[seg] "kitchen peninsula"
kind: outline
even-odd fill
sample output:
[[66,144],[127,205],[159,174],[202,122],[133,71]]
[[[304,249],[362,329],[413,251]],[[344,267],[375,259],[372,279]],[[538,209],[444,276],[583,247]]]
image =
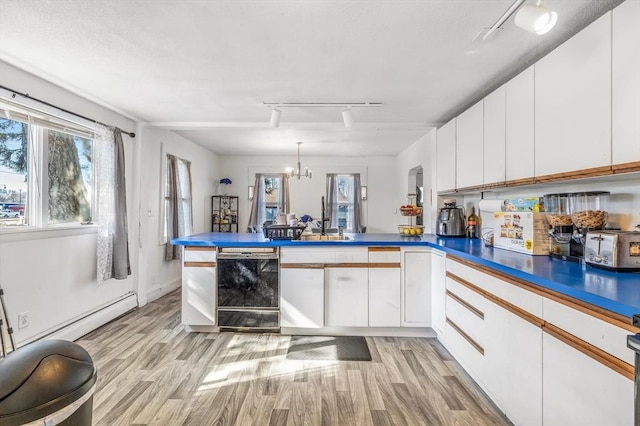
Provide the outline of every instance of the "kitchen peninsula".
[[[483,241],[433,236],[408,237],[392,234],[350,234],[345,241],[269,241],[259,234],[227,234],[205,233],[172,240],[174,244],[184,246],[183,267],[183,323],[192,331],[216,331],[216,257],[218,250],[226,248],[278,248],[280,256],[280,325],[282,334],[320,334],[436,336],[453,356],[515,424],[542,424],[542,416],[552,424],[631,424],[633,415],[633,352],[626,347],[626,335],[640,332],[638,324],[633,324],[634,315],[640,314],[640,274],[611,272],[543,256],[532,256],[484,246]],[[587,396],[580,389],[592,389]]]

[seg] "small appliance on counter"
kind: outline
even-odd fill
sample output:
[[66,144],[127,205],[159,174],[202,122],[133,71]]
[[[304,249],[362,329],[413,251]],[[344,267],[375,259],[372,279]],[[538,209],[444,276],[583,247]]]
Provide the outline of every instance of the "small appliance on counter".
[[569,194],[569,210],[572,222],[575,227],[573,238],[574,242],[580,244],[574,246],[575,255],[583,259],[584,247],[586,243],[586,236],[589,231],[595,231],[604,229],[608,219],[608,205],[610,196],[610,192],[600,191],[592,191],[588,192],[579,192]]
[[571,218],[571,213],[569,205],[569,198],[571,194],[567,193],[559,193],[555,194],[547,194],[543,196],[543,201],[546,219],[549,226],[549,255],[556,258],[578,262],[581,260],[583,251],[581,242],[573,238],[576,229]]
[[461,237],[465,236],[466,230],[466,224],[464,208],[456,205],[456,199],[447,199],[443,201],[445,206],[441,208],[438,215],[436,230],[436,234],[439,236],[452,237]]
[[585,263],[597,267],[619,271],[640,271],[640,232],[634,231],[617,231],[603,230],[601,231],[588,231],[585,238],[584,257]]

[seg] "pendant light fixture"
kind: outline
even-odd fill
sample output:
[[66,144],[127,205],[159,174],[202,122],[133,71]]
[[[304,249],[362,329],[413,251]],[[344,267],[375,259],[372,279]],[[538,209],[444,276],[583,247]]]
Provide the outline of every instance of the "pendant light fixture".
[[533,33],[540,35],[547,33],[555,26],[558,17],[557,13],[544,7],[543,0],[538,0],[536,5],[529,4],[523,5],[517,13],[514,21],[516,26]]
[[289,168],[286,170],[290,178],[291,177],[297,177],[298,181],[302,177],[312,178],[312,171],[305,167],[303,172],[301,168],[300,153],[300,146],[303,142],[297,142],[297,168],[295,169]]

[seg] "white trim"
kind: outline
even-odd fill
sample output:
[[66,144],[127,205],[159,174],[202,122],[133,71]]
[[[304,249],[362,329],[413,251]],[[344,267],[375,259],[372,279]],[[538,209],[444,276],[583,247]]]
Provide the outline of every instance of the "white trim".
[[53,225],[47,228],[39,228],[31,226],[17,227],[7,227],[7,229],[0,229],[0,244],[6,243],[53,238],[57,238],[80,235],[93,234],[97,234],[97,225],[81,225],[61,225],[59,226]]
[[151,302],[180,288],[181,286],[181,278],[177,278],[177,279],[158,287],[149,290],[146,294],[145,299],[143,305],[147,303]]

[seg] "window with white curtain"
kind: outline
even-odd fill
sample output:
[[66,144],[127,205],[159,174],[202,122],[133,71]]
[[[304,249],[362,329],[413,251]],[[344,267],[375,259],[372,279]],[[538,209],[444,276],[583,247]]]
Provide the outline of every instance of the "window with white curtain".
[[15,106],[0,99],[0,112],[5,116],[0,118],[0,230],[7,230],[16,227],[27,227],[44,228],[57,225],[90,223],[94,207],[94,197],[93,130],[25,107]]
[[329,227],[334,228],[342,227],[346,232],[362,232],[363,228],[361,213],[361,196],[360,175],[356,173],[345,174],[327,174],[327,212],[330,218]]
[[[164,223],[163,242],[167,242],[172,238],[189,235],[193,233],[192,215],[192,202],[191,185],[190,162],[169,154],[166,157],[166,176],[164,188],[164,214],[165,218]],[[171,228],[174,226],[174,219],[176,219],[177,225],[177,232]]]

